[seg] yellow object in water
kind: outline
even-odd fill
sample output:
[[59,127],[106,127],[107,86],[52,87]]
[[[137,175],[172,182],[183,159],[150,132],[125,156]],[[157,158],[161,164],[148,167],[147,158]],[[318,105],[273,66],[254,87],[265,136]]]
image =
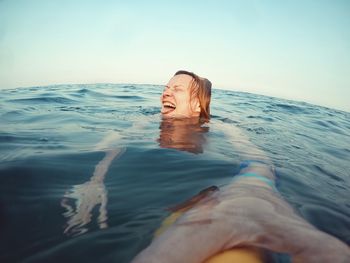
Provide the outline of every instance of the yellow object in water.
[[[235,248],[225,251],[221,252],[205,261],[204,263],[263,263],[263,254],[259,250],[252,248],[243,247],[241,248]],[[155,232],[155,236],[158,236],[174,223],[184,212],[180,210],[173,213],[164,220],[160,228]]]
[[[204,263],[264,263],[264,256],[261,250],[253,248],[245,247],[239,248],[234,248],[219,253],[206,260]],[[163,222],[160,228],[155,232],[155,236],[158,236],[174,223],[181,215],[187,211],[197,203],[202,200],[208,196],[212,193],[219,190],[215,185],[203,190],[196,195],[190,199],[179,205],[171,209],[174,212],[168,216]]]
[[261,253],[254,249],[248,248],[233,248],[233,249],[222,252],[216,255],[205,261],[205,263],[262,263],[263,261],[263,257]]

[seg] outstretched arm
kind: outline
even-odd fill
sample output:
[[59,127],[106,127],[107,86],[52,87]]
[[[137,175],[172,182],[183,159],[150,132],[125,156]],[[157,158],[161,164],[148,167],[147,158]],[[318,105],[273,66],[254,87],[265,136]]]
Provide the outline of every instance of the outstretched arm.
[[[106,175],[113,160],[124,152],[125,148],[111,148],[110,145],[115,141],[120,139],[119,133],[113,132],[107,135],[99,144],[97,144],[94,150],[99,151],[105,151],[105,156],[95,167],[95,169],[89,181],[82,184],[73,186],[72,190],[66,192],[61,202],[62,207],[66,209],[64,215],[67,219],[67,223],[65,227],[64,233],[69,234],[80,234],[85,232],[88,230],[84,226],[90,222],[92,217],[92,211],[96,206],[100,206],[99,209],[98,224],[101,229],[108,227],[107,221],[108,217],[107,212],[107,204],[108,200],[107,195],[107,191],[104,184],[104,180]],[[70,204],[71,201],[75,201],[75,205]]]

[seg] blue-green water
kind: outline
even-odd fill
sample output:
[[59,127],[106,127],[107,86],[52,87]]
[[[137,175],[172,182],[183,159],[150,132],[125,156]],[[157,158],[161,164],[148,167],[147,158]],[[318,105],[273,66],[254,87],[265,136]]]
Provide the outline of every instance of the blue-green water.
[[[131,85],[97,84],[93,85],[65,85],[1,90],[0,108],[0,262],[129,262],[132,257],[149,243],[153,233],[168,214],[168,208],[188,198],[204,188],[228,183],[239,167],[240,158],[221,133],[213,129],[211,122],[189,142],[179,141],[172,134],[175,124],[162,122],[159,113],[159,98],[163,87],[150,85]],[[240,127],[273,161],[276,168],[278,189],[284,197],[302,216],[318,228],[350,244],[350,114],[309,104],[237,92],[214,90],[212,102],[212,119]],[[91,206],[86,221],[77,223],[71,220],[76,212],[75,202],[84,199],[91,203],[95,200],[89,195],[87,184],[90,180],[96,165],[105,157],[105,152],[94,147],[112,132],[119,134],[120,139],[110,141],[111,149],[122,149],[124,153],[112,161],[103,182],[94,193],[97,199],[103,196],[106,201],[103,220],[101,220],[100,202]],[[69,212],[64,204],[68,204],[73,210]],[[178,149],[168,148],[176,143]]]

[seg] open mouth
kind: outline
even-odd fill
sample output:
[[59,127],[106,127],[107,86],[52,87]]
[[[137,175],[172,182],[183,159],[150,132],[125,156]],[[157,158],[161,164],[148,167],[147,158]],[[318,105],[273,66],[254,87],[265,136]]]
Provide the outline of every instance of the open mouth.
[[163,105],[161,112],[163,114],[167,114],[175,110],[176,108],[175,104],[172,103],[167,101],[165,101],[164,100]]

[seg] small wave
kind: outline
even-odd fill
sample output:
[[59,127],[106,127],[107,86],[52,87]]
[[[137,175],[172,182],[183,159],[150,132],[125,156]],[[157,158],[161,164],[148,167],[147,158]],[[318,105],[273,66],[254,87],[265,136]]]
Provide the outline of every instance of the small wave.
[[340,177],[326,170],[319,165],[313,165],[311,166],[317,170],[317,171],[322,173],[322,174],[326,175],[332,179],[339,182],[340,180],[340,182],[344,182],[344,180]]
[[122,85],[121,87],[125,89],[137,89],[137,87],[133,85]]
[[266,107],[266,108],[262,110],[262,112],[267,113],[279,113],[280,111],[276,108],[269,106],[271,107]]
[[346,149],[342,148],[344,149],[338,148],[340,149],[333,147],[324,147],[323,150],[332,156],[345,161],[349,160],[349,154],[350,150]]
[[23,111],[21,110],[12,110],[7,112],[6,112],[1,115],[2,118],[6,119],[10,119],[18,117],[21,117],[23,115]]
[[114,97],[112,98],[125,99],[140,100],[144,100],[144,98],[139,96],[131,95],[116,95],[111,97]]
[[331,131],[338,134],[347,135],[346,132],[343,131],[342,127],[339,126],[339,124],[333,121],[327,120],[318,120],[314,121],[314,125],[315,124],[322,127],[322,128],[326,128],[329,131]]
[[276,121],[272,118],[270,117],[260,116],[256,116],[250,115],[246,118],[253,119],[259,119],[270,122]]
[[62,97],[33,97],[35,98],[31,98],[15,99],[7,100],[7,102],[22,103],[49,103],[66,104],[71,104],[76,102],[74,100]]
[[0,134],[0,142],[9,142],[16,141],[17,137],[13,135],[7,134]]
[[62,111],[69,111],[67,112],[73,111],[77,112],[82,111],[83,108],[81,107],[75,106],[77,107],[73,106],[69,107],[67,106],[66,106],[59,107],[59,110]]
[[253,132],[257,134],[269,134],[269,133],[265,128],[261,127],[258,127],[254,128],[247,128],[246,130],[250,132]]
[[232,120],[231,118],[216,116],[218,115],[211,115],[212,118],[215,119],[219,120],[225,123],[236,124],[240,123],[239,122],[235,120]]
[[274,104],[273,106],[283,110],[290,113],[297,114],[304,114],[308,113],[307,109],[302,107],[291,104],[290,104],[276,103],[278,104]]
[[83,88],[75,92],[79,93],[84,94],[89,92],[89,90],[85,88]]
[[322,127],[326,127],[329,128],[330,126],[327,122],[319,120],[315,121],[314,123]]
[[147,108],[141,108],[140,111],[142,114],[147,115],[154,115],[158,113],[159,113],[159,107],[149,107]]
[[105,96],[104,94],[94,90],[86,88],[81,88],[83,89],[80,89],[74,92],[73,95],[84,96],[84,95],[97,96],[95,97]]

